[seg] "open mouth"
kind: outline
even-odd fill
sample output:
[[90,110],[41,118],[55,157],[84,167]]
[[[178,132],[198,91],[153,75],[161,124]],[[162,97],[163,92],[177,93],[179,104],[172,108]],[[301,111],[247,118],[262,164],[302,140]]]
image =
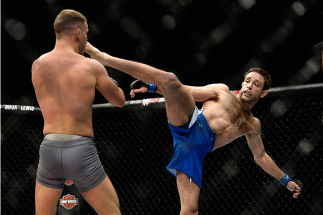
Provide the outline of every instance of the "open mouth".
[[252,95],[250,91],[244,91],[244,93],[243,94],[248,97],[251,97]]

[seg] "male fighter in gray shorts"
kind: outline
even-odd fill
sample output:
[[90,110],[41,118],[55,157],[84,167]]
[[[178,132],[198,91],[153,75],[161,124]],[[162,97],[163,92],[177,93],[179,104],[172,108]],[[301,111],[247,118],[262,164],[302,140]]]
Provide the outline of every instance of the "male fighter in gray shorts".
[[120,214],[119,201],[115,190],[110,180],[104,170],[99,159],[93,139],[94,135],[92,124],[92,106],[96,88],[114,106],[122,107],[126,101],[123,91],[110,78],[105,68],[97,61],[83,56],[88,30],[87,19],[79,12],[72,10],[63,10],[58,15],[54,23],[56,38],[55,48],[50,52],[39,57],[32,65],[32,81],[36,95],[44,120],[44,127],[43,131],[45,138],[41,145],[35,192],[35,203],[36,215],[55,215],[58,201],[63,189],[63,185],[66,179],[73,181],[86,201],[93,207],[98,214]]

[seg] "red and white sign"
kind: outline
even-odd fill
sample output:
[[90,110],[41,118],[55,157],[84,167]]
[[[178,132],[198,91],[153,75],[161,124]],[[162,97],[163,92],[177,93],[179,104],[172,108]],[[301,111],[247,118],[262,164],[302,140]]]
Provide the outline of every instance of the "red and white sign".
[[70,210],[76,206],[77,204],[78,206],[78,200],[79,199],[75,198],[75,196],[68,194],[64,196],[60,199],[60,205],[64,207],[65,209]]

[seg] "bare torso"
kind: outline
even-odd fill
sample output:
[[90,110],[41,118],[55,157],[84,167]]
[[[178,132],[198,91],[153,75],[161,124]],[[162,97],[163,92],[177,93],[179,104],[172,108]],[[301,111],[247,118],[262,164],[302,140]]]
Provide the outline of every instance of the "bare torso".
[[92,104],[94,100],[95,93],[96,79],[93,73],[89,59],[72,51],[58,50],[54,50],[42,56],[34,62],[32,69],[32,80],[39,105],[44,118],[44,126],[43,133],[46,134],[51,133],[70,134],[93,137],[94,135],[92,125]]
[[213,150],[219,148],[248,133],[257,132],[256,118],[253,117],[250,111],[243,107],[243,106],[237,95],[229,91],[224,91],[218,94],[218,98],[214,100],[209,100],[204,102],[202,109],[206,109],[203,113],[216,137],[215,144]]

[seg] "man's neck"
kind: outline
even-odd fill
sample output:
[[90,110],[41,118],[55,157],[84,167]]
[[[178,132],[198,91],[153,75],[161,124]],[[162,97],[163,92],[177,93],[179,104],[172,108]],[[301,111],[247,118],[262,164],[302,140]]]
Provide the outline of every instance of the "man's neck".
[[56,40],[55,48],[53,49],[60,50],[64,50],[68,51],[70,50],[76,53],[79,53],[79,49],[78,45],[74,42],[73,42],[71,38],[63,38],[59,40]]
[[243,110],[243,111],[248,112],[250,112],[252,108],[257,102],[258,101],[254,101],[246,102],[241,100],[239,94],[236,95],[241,104],[241,106]]

